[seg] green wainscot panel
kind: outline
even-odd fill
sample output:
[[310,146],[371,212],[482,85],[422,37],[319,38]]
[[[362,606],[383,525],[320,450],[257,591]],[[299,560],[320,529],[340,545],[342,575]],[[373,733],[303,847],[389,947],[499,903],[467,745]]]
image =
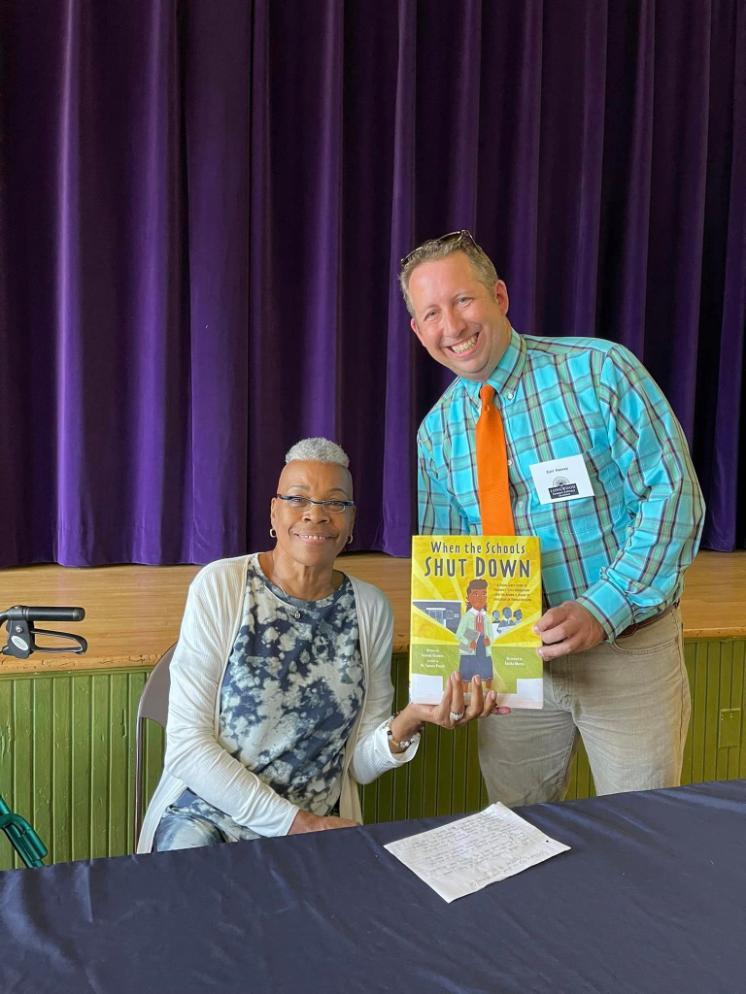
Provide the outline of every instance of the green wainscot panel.
[[[18,675],[0,675],[0,791],[11,809],[27,819],[49,849],[47,863],[128,853],[133,850],[132,813],[134,782],[134,733],[137,704],[148,673],[140,669]],[[146,789],[151,793],[161,772],[164,735],[159,727],[148,722],[145,741]],[[22,865],[4,834],[0,833],[0,870]]]
[[[744,679],[746,640],[691,640],[685,643],[685,656],[692,694],[692,719],[684,755],[682,783],[746,777],[746,683]],[[450,732],[426,728],[417,757],[409,764],[362,788],[363,815],[366,822],[425,817],[438,814],[469,813],[479,810],[489,803],[479,769],[476,727],[473,723],[465,728]],[[590,797],[595,793],[587,756],[581,742],[572,761],[566,799]],[[397,709],[406,705],[408,681],[406,654],[394,656],[395,701]]]
[[[0,791],[11,809],[28,819],[49,849],[48,863],[133,852],[132,823],[135,715],[146,675],[143,669],[26,675],[2,675],[0,663]],[[692,718],[684,759],[682,782],[746,777],[746,683],[745,678],[746,640],[704,640],[685,643],[686,662],[692,690]],[[416,760],[361,789],[364,819],[371,822],[477,811],[488,803],[478,764],[475,724],[451,733],[427,727]],[[148,722],[145,743],[146,797],[155,789],[162,763],[163,733],[159,727]],[[567,798],[592,797],[593,784],[587,759],[581,745],[573,761]],[[402,654],[394,657],[395,707],[401,709],[407,701],[407,657]],[[6,838],[0,833],[0,870],[21,865]]]

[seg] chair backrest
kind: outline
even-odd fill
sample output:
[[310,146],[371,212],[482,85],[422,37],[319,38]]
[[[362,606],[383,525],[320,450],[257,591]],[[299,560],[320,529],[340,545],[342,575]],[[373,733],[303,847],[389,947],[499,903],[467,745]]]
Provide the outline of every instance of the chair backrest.
[[141,695],[137,711],[135,744],[136,748],[135,760],[134,805],[133,811],[134,845],[136,846],[142,824],[143,815],[144,779],[144,764],[143,757],[145,720],[152,720],[165,728],[167,718],[170,683],[170,664],[176,645],[174,644],[165,651],[153,668],[147,680]]

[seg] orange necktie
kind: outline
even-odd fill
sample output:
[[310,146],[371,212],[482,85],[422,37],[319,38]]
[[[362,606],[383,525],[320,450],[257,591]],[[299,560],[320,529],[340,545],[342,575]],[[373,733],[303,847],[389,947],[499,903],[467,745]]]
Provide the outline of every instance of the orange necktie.
[[485,384],[480,388],[481,412],[476,427],[476,448],[479,504],[483,535],[514,535],[515,531],[510,500],[506,443],[501,415],[494,403],[495,390],[490,384]]

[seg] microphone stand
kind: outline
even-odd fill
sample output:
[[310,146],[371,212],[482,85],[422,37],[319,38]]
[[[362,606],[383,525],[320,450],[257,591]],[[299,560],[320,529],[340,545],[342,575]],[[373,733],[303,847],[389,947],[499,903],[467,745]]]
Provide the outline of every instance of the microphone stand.
[[[48,654],[70,652],[80,654],[87,650],[87,643],[84,638],[75,634],[35,627],[35,621],[45,620],[62,621],[78,621],[83,619],[85,615],[84,609],[79,607],[28,607],[19,605],[7,609],[0,613],[0,626],[7,621],[8,642],[0,649],[0,655],[10,655],[20,658],[27,658],[35,651],[43,651]],[[74,643],[75,648],[64,645],[37,644],[35,636],[39,634],[48,636]]]
[[[83,608],[35,607],[16,606],[0,613],[0,626],[7,621],[8,639],[6,645],[0,648],[0,654],[24,658],[39,650],[49,653],[71,652],[79,654],[87,650],[87,641],[79,635],[38,628],[34,625],[35,620],[80,621],[85,615]],[[42,868],[44,858],[48,853],[48,849],[26,819],[12,811],[0,793],[0,827],[27,868]],[[75,643],[75,648],[51,645],[37,645],[35,634],[52,636]]]

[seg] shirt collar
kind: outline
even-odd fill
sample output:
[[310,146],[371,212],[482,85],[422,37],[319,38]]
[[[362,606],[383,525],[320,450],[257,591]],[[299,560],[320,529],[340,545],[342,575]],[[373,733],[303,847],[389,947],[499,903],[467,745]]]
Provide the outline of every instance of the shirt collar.
[[[496,392],[500,399],[501,407],[513,400],[526,363],[526,346],[522,337],[511,326],[509,342],[498,364],[486,381],[495,388]],[[464,380],[465,389],[475,405],[479,406],[479,392],[483,383],[473,380]]]

